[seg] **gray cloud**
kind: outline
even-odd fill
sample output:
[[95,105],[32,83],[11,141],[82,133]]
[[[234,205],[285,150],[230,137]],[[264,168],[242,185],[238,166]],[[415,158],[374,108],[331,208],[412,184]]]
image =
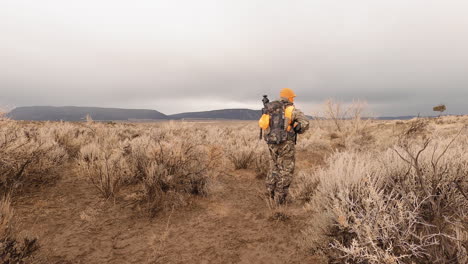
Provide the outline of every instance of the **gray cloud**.
[[402,1],[282,1],[166,1],[142,1],[132,3],[127,1],[26,1],[12,0],[0,3],[0,37],[0,105],[12,106],[35,105],[75,105],[150,108],[169,113],[230,107],[260,107],[259,101],[262,94],[276,95],[281,87],[292,87],[298,95],[297,103],[307,111],[314,111],[323,100],[332,97],[348,102],[357,99],[367,100],[373,111],[382,115],[430,114],[432,105],[446,103],[451,114],[468,113],[465,100],[468,96],[468,76],[465,72],[468,65],[468,18],[465,14],[468,4],[461,1]]

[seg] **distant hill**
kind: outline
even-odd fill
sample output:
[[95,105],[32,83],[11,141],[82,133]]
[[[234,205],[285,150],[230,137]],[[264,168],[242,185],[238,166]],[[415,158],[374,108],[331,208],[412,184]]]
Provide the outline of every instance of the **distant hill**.
[[383,117],[378,117],[375,119],[382,120],[408,120],[418,117],[416,116],[399,116],[391,117],[385,116]]
[[197,112],[189,112],[171,115],[167,116],[171,119],[216,119],[239,120],[255,120],[260,118],[261,114],[261,110],[241,109],[224,109],[220,110],[216,110]]
[[[190,119],[195,120],[200,119],[239,120],[256,120],[260,118],[261,114],[261,110],[242,109],[225,109],[208,111],[194,112],[188,112],[170,115],[166,115],[155,110],[139,109],[106,108],[92,107],[85,107],[67,106],[63,107],[41,106],[31,106],[29,107],[19,107],[12,110],[7,116],[14,120],[51,121],[83,121],[88,113],[95,121],[111,121],[140,120],[144,121],[159,120],[165,120],[170,119],[175,120]],[[378,120],[409,120],[417,116],[398,116],[396,117],[377,117]],[[312,119],[311,115],[306,117]]]
[[198,112],[190,112],[171,115],[166,115],[155,110],[133,109],[107,108],[66,106],[66,107],[39,106],[33,106],[29,107],[19,107],[12,110],[7,116],[14,120],[53,121],[83,121],[88,113],[95,121],[104,120],[133,120],[137,119],[144,120],[150,120],[171,119],[175,120],[188,119],[214,119],[237,120],[255,120],[260,118],[261,114],[261,110],[240,109],[228,109],[208,111]]
[[106,108],[92,107],[83,107],[67,106],[63,107],[41,106],[33,106],[29,107],[19,107],[12,110],[8,115],[9,118],[16,120],[25,120],[44,121],[48,120],[53,121],[57,121],[61,120],[66,121],[80,121],[85,120],[86,115],[90,115],[93,120],[119,120],[142,119],[167,119],[167,116],[155,110],[135,109]]

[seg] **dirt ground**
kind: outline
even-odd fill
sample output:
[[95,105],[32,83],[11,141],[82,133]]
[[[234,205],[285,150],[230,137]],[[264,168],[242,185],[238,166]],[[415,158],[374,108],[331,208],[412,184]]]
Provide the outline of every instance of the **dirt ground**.
[[[15,233],[19,236],[37,237],[40,247],[31,258],[27,259],[27,263],[305,263],[320,264],[325,262],[317,256],[310,255],[302,245],[303,231],[315,219],[295,200],[282,208],[271,208],[264,194],[265,189],[263,180],[257,179],[253,170],[235,170],[231,168],[222,169],[223,173],[214,181],[207,196],[186,198],[181,206],[166,209],[152,218],[135,202],[137,193],[131,186],[125,186],[116,200],[104,200],[95,187],[76,171],[76,161],[71,161],[59,171],[63,173],[55,184],[39,185],[13,199]],[[330,146],[336,145],[337,149],[345,147],[341,141],[325,130],[316,129],[317,137],[307,139],[300,138],[298,144],[309,140],[297,153],[297,171],[317,168],[324,163],[325,156],[330,154]],[[383,121],[370,124],[369,134],[349,141],[350,146],[386,149],[393,144],[395,136],[404,128],[404,121]],[[468,124],[468,119],[463,117],[449,117],[435,120],[427,129],[436,130],[439,137],[452,137],[460,130],[460,126]]]
[[[300,205],[293,203],[284,208],[271,208],[265,198],[263,180],[257,179],[254,172],[250,170],[231,171],[219,176],[208,196],[191,198],[188,205],[163,211],[152,219],[144,215],[136,204],[129,203],[123,199],[118,201],[104,201],[93,185],[77,176],[75,170],[69,169],[70,173],[62,177],[57,183],[19,198],[14,205],[17,217],[16,224],[20,234],[38,237],[40,248],[29,261],[33,263],[317,263],[321,263],[318,257],[311,256],[300,244],[301,238],[301,230],[309,219]],[[305,152],[299,155],[298,166],[305,165]],[[307,158],[307,166],[311,165]]]

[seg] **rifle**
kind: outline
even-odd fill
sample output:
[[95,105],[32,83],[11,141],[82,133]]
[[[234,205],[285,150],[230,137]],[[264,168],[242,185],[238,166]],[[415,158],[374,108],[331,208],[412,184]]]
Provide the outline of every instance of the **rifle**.
[[[262,109],[262,115],[265,114],[267,114],[267,111],[266,104],[270,103],[269,102],[269,98],[268,100],[267,95],[263,95],[262,104],[263,102],[264,107]],[[260,132],[259,137],[260,141],[262,138],[262,128],[260,128]]]

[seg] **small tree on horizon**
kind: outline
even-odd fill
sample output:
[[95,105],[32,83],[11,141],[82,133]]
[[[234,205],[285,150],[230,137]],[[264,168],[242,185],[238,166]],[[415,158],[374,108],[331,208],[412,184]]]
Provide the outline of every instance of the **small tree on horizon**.
[[435,111],[440,112],[439,116],[439,118],[442,114],[446,109],[446,108],[445,104],[441,104],[433,107],[433,111]]

